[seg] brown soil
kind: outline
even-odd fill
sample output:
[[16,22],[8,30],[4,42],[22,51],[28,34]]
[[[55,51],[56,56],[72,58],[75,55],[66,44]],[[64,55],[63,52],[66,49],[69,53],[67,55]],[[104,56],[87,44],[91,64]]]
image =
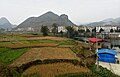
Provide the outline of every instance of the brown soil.
[[63,74],[72,73],[89,73],[90,71],[88,68],[79,66],[74,66],[73,64],[69,63],[55,63],[51,64],[48,64],[36,65],[29,68],[25,71],[24,70],[23,75],[30,75],[36,73],[40,75],[40,77],[55,77],[55,75]]

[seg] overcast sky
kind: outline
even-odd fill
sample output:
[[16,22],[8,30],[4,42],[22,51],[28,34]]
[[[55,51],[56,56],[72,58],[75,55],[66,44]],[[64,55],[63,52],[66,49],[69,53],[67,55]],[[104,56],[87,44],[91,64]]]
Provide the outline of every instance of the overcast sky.
[[67,14],[72,22],[76,24],[85,23],[96,21],[99,21],[108,18],[113,18],[120,17],[120,0],[0,0],[0,17],[5,17],[13,24],[19,24],[29,17],[34,16],[39,16],[49,11],[55,12],[54,13],[59,15],[63,14]]

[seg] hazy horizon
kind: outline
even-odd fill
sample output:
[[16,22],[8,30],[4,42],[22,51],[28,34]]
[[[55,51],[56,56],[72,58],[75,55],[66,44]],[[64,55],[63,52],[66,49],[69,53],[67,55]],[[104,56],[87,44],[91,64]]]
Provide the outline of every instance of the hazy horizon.
[[25,20],[30,17],[37,17],[49,11],[51,11],[58,15],[64,14],[68,15],[69,19],[74,23],[78,25],[81,24],[92,22],[99,21],[103,20],[107,18],[115,18],[120,17],[120,0],[50,0],[52,1],[46,0],[1,0],[0,3],[0,18],[2,17],[6,17],[12,24],[16,24],[17,25],[24,21]]

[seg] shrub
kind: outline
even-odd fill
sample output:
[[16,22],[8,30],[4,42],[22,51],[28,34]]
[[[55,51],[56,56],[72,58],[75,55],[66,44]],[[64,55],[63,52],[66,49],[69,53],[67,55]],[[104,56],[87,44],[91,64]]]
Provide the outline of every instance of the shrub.
[[4,64],[1,63],[0,66],[0,77],[20,77],[21,73],[18,72],[16,68],[9,67],[8,65]]

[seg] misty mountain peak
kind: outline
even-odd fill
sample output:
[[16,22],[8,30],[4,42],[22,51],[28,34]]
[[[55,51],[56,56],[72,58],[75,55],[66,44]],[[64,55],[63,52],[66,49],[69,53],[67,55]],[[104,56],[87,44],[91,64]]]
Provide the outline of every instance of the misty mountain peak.
[[68,19],[68,16],[65,14],[63,14],[59,17],[66,19]]
[[45,14],[55,14],[51,11],[49,11]]
[[27,19],[19,25],[18,24],[18,28],[25,28],[30,26],[33,27],[39,27],[43,25],[47,26],[51,26],[55,23],[60,26],[69,26],[76,25],[74,24],[69,20],[67,15],[63,14],[60,16],[50,11],[38,17],[35,17],[34,19],[30,17],[30,18]]
[[41,16],[58,16],[58,15],[50,11],[46,13]]
[[0,28],[7,29],[11,30],[10,29],[12,28],[12,24],[6,19],[8,18],[3,17],[1,18],[0,19]]
[[0,18],[0,19],[5,20],[7,20],[7,18],[3,17]]
[[10,23],[7,19],[8,18],[3,17],[1,18],[0,19],[0,25],[9,24],[7,23],[11,24]]
[[105,19],[101,22],[110,22],[114,20],[113,18],[107,18],[109,19]]
[[120,26],[120,17],[116,18],[115,19],[113,18],[108,18],[98,22],[95,22],[87,24],[89,26],[100,26],[111,25],[115,25]]

